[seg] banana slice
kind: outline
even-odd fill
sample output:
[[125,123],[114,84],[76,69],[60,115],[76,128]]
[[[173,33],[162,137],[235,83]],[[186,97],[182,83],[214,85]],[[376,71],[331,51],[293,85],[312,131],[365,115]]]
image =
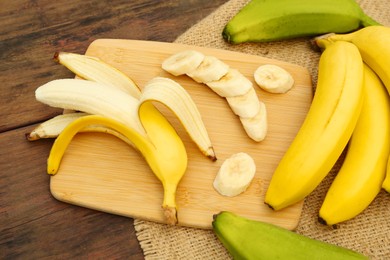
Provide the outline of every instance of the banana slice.
[[268,127],[267,120],[267,116],[266,107],[264,103],[260,101],[260,109],[259,111],[254,117],[250,118],[241,118],[240,116],[240,120],[248,136],[252,139],[258,142],[264,140],[267,132]]
[[218,80],[222,78],[228,71],[229,70],[229,66],[219,59],[213,56],[205,56],[201,64],[194,70],[187,73],[187,75],[197,82],[200,83],[206,83]]
[[268,92],[273,93],[285,93],[292,88],[294,84],[294,80],[290,73],[284,69],[276,65],[269,64],[263,65],[258,67],[255,72],[254,75],[255,82],[259,85],[259,87]]
[[236,69],[229,68],[227,73],[223,77],[218,80],[205,83],[209,87],[220,96],[225,97],[231,97],[243,95],[247,93],[253,86],[252,82],[248,79]]
[[256,166],[254,161],[251,156],[246,153],[241,152],[234,154],[223,162],[213,183],[214,188],[222,195],[231,197],[236,196],[240,194],[245,191],[250,184],[255,174],[256,170]]
[[162,68],[166,71],[175,76],[183,75],[189,72],[194,70],[201,64],[205,57],[204,54],[194,50],[187,50],[175,54],[171,56],[164,60],[162,64]]
[[243,95],[230,97],[226,97],[226,99],[230,107],[234,113],[240,117],[245,118],[251,118],[253,117],[259,112],[260,108],[260,102],[254,88],[250,88],[248,92]]

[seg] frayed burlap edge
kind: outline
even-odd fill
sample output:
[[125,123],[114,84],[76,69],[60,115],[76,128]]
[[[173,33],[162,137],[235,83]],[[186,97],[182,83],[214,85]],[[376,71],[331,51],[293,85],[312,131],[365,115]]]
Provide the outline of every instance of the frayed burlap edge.
[[[300,221],[296,232],[309,237],[345,247],[361,252],[373,259],[390,259],[390,195],[382,191],[365,211],[355,218],[339,225],[336,229],[319,224],[317,220],[317,214],[327,190],[340,167],[343,157],[341,157],[328,176],[312,194],[305,200]],[[312,78],[313,86],[315,86],[317,77],[317,66],[320,54],[311,48],[309,39],[300,39],[268,43],[248,43],[237,45],[227,44],[221,37],[222,27],[249,1],[245,0],[230,0],[207,17],[178,37],[174,42],[192,45],[230,50],[281,60],[296,64],[307,68]],[[211,230],[204,230],[182,227],[176,227],[135,219],[134,224],[137,237],[146,259],[227,259],[231,258],[224,247],[220,243]],[[390,25],[390,6],[386,0],[362,0],[357,1],[366,13],[384,25]]]

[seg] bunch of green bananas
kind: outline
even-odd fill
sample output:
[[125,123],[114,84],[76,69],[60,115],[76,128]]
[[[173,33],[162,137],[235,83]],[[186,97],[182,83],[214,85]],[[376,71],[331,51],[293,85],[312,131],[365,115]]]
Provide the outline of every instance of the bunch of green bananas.
[[343,151],[349,141],[345,159],[340,170],[329,189],[319,213],[320,221],[330,226],[350,219],[361,213],[371,203],[382,188],[390,192],[390,172],[387,165],[390,149],[390,103],[389,99],[390,85],[390,28],[383,26],[370,26],[348,34],[329,34],[315,39],[316,44],[324,51],[321,55],[319,66],[318,83],[311,107],[301,128],[284,156],[275,171],[266,194],[265,203],[275,210],[279,210],[302,200],[316,188],[332,168]]
[[364,13],[355,0],[252,0],[237,13],[226,25],[223,30],[222,35],[225,40],[230,43],[235,44],[246,42],[265,42],[288,39],[299,37],[319,35],[327,33],[345,33],[353,31],[363,27],[374,25],[378,25],[378,23]]

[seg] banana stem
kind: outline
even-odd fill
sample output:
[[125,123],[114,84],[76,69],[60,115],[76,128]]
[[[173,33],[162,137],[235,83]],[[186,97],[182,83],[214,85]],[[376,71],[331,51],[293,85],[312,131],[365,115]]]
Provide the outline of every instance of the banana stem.
[[175,199],[176,195],[176,190],[177,184],[163,183],[164,191],[164,197],[162,206],[163,208],[165,217],[168,224],[173,225],[177,224],[178,223],[177,214],[177,208]]

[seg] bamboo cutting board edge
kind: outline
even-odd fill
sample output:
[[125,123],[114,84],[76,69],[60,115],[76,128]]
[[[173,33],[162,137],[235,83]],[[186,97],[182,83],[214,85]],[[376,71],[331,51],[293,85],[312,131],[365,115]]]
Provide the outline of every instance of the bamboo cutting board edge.
[[[164,111],[174,126],[178,126],[178,132],[185,143],[189,156],[189,165],[188,170],[178,188],[177,196],[179,225],[201,228],[211,228],[212,215],[223,210],[230,210],[253,219],[264,220],[293,230],[298,224],[303,203],[299,203],[279,212],[274,212],[261,203],[272,172],[268,169],[273,169],[293,138],[303,120],[311,102],[312,94],[311,80],[308,70],[297,65],[262,57],[229,51],[178,44],[146,41],[107,39],[100,39],[93,42],[85,54],[96,56],[118,68],[135,80],[142,87],[152,76],[167,76],[177,81],[187,89],[199,107],[212,141],[215,140],[215,149],[219,160],[213,164],[205,160],[169,111]],[[65,155],[58,174],[51,177],[50,191],[57,200],[114,214],[164,223],[164,217],[161,210],[162,190],[161,184],[157,181],[140,155],[113,137],[100,134],[79,134],[72,142]],[[207,54],[219,57],[231,66],[240,70],[250,78],[249,71],[253,70],[255,65],[270,63],[278,64],[291,72],[296,80],[296,84],[289,94],[278,95],[266,93],[255,87],[261,99],[265,102],[270,113],[269,119],[270,129],[266,140],[259,144],[250,141],[224,100],[218,97],[208,89],[186,77],[174,77],[162,71],[159,66],[162,59],[182,49],[197,49]],[[211,185],[217,169],[227,156],[243,150],[254,155],[259,165],[265,164],[268,173],[257,172],[254,181],[245,193],[235,198],[226,198],[217,194]],[[219,113],[224,117],[209,118],[207,106],[212,99],[213,110]],[[147,181],[134,174],[124,172],[132,167],[146,173]],[[240,150],[220,141],[224,134],[234,142],[239,142]],[[271,155],[260,161],[258,148],[262,146],[266,147]],[[225,124],[233,129],[231,133],[225,133],[220,129],[215,132],[216,124]],[[91,172],[83,163],[97,158],[101,161],[98,167],[94,163]],[[208,175],[195,178],[194,173],[198,170],[212,169]],[[114,150],[114,154],[120,156],[120,162],[108,152],[107,146]],[[144,195],[150,203],[140,202],[134,204],[134,200],[144,199],[140,194]],[[271,116],[279,110],[282,118]],[[206,188],[198,187],[194,190],[193,186],[207,184]],[[142,61],[132,55],[146,56]],[[137,166],[128,164],[137,160]],[[274,141],[279,147],[272,147]],[[138,185],[128,185],[134,182]],[[296,120],[290,119],[297,116]],[[139,194],[135,196],[131,192]],[[129,186],[133,187],[126,191]]]

